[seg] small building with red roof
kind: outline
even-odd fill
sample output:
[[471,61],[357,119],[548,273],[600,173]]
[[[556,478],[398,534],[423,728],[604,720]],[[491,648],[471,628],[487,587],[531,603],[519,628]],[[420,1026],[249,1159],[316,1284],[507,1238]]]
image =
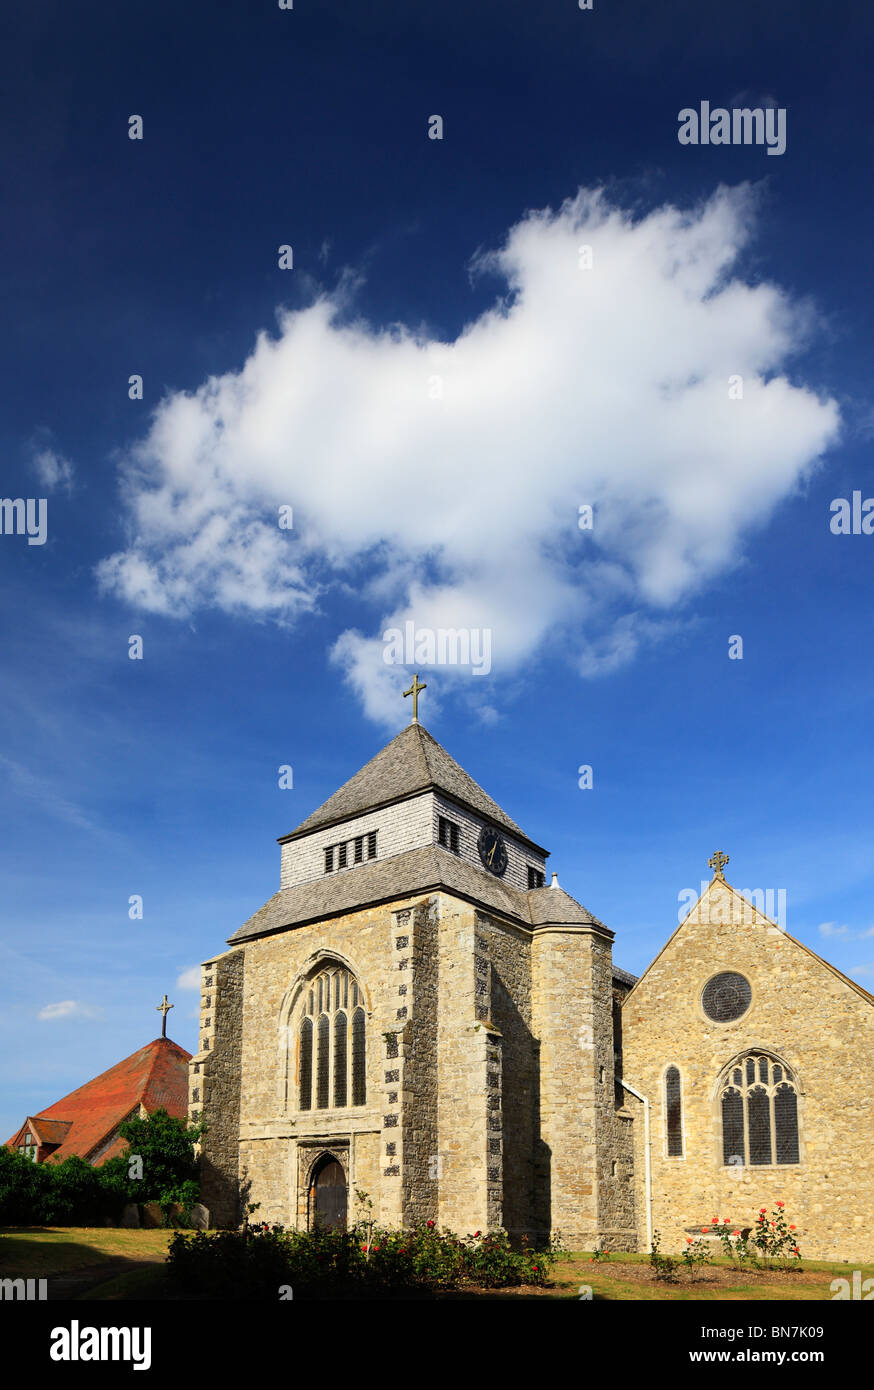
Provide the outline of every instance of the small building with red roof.
[[174,1118],[186,1118],[188,1110],[188,1065],[192,1054],[162,1035],[35,1116],[28,1116],[18,1131],[6,1144],[38,1162],[61,1161],[74,1153],[96,1167],[124,1150],[127,1142],[119,1134],[120,1123],[131,1118],[144,1117],[162,1107]]

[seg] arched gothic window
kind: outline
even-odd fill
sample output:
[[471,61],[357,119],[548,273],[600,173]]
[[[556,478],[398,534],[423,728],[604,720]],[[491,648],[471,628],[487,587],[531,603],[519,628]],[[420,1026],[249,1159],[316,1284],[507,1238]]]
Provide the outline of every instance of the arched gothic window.
[[309,982],[303,993],[303,1012],[299,1025],[299,1044],[298,1097],[300,1110],[344,1108],[350,1104],[349,1080],[351,1076],[351,1105],[363,1105],[366,1101],[366,1041],[365,1036],[366,1018],[361,994],[356,978],[340,965],[326,967]]
[[728,1068],[720,1088],[723,1153],[723,1164],[748,1166],[797,1164],[799,1160],[798,1108],[796,1083],[792,1073],[785,1065],[764,1054],[749,1054],[739,1059]]
[[664,1080],[665,1092],[665,1118],[667,1149],[667,1155],[673,1157],[683,1157],[682,1099],[680,1072],[676,1066],[670,1066],[666,1071]]

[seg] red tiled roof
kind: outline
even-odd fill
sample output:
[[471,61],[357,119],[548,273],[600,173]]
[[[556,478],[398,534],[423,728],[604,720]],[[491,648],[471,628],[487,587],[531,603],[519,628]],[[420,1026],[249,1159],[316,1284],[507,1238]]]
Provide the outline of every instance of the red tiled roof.
[[71,1126],[71,1122],[57,1119],[49,1119],[42,1117],[28,1117],[28,1122],[40,1145],[48,1144],[59,1145],[63,1142]]
[[125,1147],[124,1141],[110,1141],[119,1124],[142,1105],[149,1114],[162,1106],[172,1116],[184,1118],[188,1108],[188,1064],[191,1054],[170,1040],[158,1038],[46,1109],[35,1120],[42,1135],[46,1121],[66,1123],[67,1128],[60,1145],[51,1155],[52,1161],[60,1161],[74,1153],[87,1160],[105,1142],[109,1146],[97,1159],[98,1165]]

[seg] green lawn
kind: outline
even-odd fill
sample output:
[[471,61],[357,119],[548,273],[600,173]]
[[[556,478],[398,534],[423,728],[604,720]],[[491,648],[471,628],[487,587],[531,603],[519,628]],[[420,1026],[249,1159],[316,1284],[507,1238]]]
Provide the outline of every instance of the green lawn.
[[[874,1262],[858,1266],[804,1260],[799,1271],[739,1271],[723,1256],[698,1269],[692,1281],[684,1271],[675,1285],[652,1280],[648,1256],[617,1253],[597,1264],[590,1263],[589,1253],[581,1252],[560,1257],[554,1266],[552,1287],[454,1292],[438,1296],[442,1299],[579,1299],[581,1287],[590,1286],[594,1300],[625,1301],[820,1301],[833,1299],[830,1283],[834,1278],[852,1279],[854,1269],[860,1269],[862,1280],[874,1278]],[[163,1229],[49,1228],[3,1228],[0,1232],[0,1277],[57,1277],[65,1297],[103,1300],[171,1298],[164,1262],[172,1231]],[[83,1271],[80,1289],[76,1283],[77,1271]],[[105,1279],[99,1266],[105,1266]]]
[[[800,1269],[789,1272],[740,1270],[726,1257],[715,1258],[712,1263],[698,1268],[691,1280],[683,1267],[676,1284],[666,1283],[652,1279],[648,1255],[618,1253],[594,1265],[586,1253],[575,1253],[557,1260],[553,1273],[553,1288],[537,1296],[580,1299],[580,1286],[590,1286],[594,1300],[625,1301],[822,1301],[834,1298],[830,1285],[835,1278],[852,1279],[853,1269],[860,1268],[862,1280],[874,1276],[874,1263],[856,1266],[840,1263],[802,1260]],[[502,1297],[513,1297],[509,1292]]]
[[66,1273],[124,1258],[163,1262],[172,1231],[164,1229],[133,1230],[117,1228],[38,1227],[0,1228],[0,1277],[40,1277]]

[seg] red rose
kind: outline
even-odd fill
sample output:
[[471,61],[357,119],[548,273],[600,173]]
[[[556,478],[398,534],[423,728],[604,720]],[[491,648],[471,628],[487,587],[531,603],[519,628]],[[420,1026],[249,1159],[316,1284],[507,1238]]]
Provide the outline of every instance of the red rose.
[[711,1219],[711,1224],[718,1224],[718,1219],[719,1218],[715,1217]]
[[732,1232],[732,1235],[736,1237],[740,1235],[740,1230],[736,1230]]
[[794,1225],[790,1225],[789,1228],[791,1230],[795,1230],[796,1228],[797,1227],[793,1224]]
[[766,1209],[764,1208],[762,1208],[758,1210],[760,1210],[760,1214],[764,1214],[766,1213]]
[[705,1228],[701,1228],[702,1233],[705,1234],[709,1234],[709,1227],[703,1227]]
[[784,1207],[785,1203],[781,1201],[778,1201],[775,1203],[776,1207],[780,1208]]
[[690,1237],[686,1237],[686,1242],[688,1243],[692,1243],[692,1238]]
[[726,1225],[730,1224],[728,1218],[724,1218],[722,1223]]
[[538,1270],[538,1266],[533,1266],[533,1269],[536,1273]]

